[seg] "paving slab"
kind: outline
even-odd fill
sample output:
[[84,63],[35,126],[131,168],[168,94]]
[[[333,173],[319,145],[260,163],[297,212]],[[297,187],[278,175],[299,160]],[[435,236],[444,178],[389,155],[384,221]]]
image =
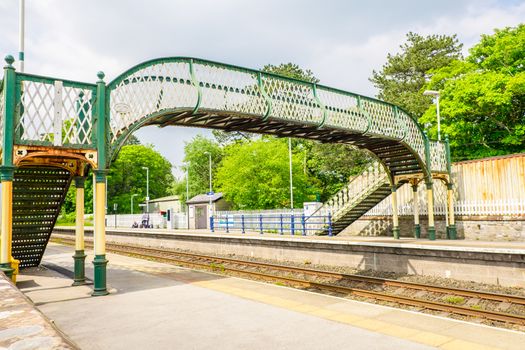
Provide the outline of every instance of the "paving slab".
[[[84,349],[337,349],[429,349],[433,348],[454,349],[482,348],[493,349],[522,349],[525,342],[525,334],[371,304],[268,284],[191,270],[154,262],[108,254],[108,283],[112,294],[104,297],[88,297],[92,286],[71,287],[69,278],[53,270],[38,270],[19,276],[21,290],[35,302],[43,313],[54,320],[56,325]],[[72,248],[50,244],[42,261],[52,267],[59,266],[71,273],[73,267]],[[91,254],[86,263],[88,277],[92,277]]]

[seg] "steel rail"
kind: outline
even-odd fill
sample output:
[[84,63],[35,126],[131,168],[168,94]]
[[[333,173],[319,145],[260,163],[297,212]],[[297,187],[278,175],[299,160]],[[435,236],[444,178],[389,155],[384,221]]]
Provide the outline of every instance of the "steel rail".
[[[363,289],[323,283],[259,272],[251,271],[225,266],[213,266],[208,263],[184,260],[165,255],[177,255],[186,257],[258,267],[272,268],[283,271],[305,273],[320,276],[346,278],[356,281],[390,285],[399,287],[423,290],[448,294],[456,294],[456,291],[463,292],[465,296],[473,297],[488,296],[480,298],[491,300],[513,302],[518,300],[517,304],[523,304],[525,301],[524,297],[466,290],[428,285],[371,277],[342,274],[311,269],[234,259],[175,251],[117,243],[107,243],[108,251],[116,252],[150,259],[154,258],[173,263],[198,267],[214,271],[218,269],[223,272],[227,271],[250,276],[254,276],[264,279],[289,283],[322,290],[352,295],[401,304],[468,316],[484,318],[490,320],[525,325],[525,316],[486,310],[478,310],[467,307],[422,299],[387,294]],[[72,239],[59,237],[56,241],[73,241]],[[491,297],[499,299],[489,299]]]

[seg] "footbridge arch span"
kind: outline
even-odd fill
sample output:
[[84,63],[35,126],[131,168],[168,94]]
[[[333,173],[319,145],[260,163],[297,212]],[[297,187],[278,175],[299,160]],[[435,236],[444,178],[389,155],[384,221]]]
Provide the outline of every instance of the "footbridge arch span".
[[429,141],[418,123],[407,113],[395,105],[357,94],[321,85],[264,72],[195,58],[171,57],[152,60],[132,67],[107,85],[107,99],[109,103],[109,131],[110,145],[108,161],[114,156],[130,134],[144,125],[176,125],[270,134],[279,136],[307,138],[329,143],[345,143],[366,149],[378,157],[394,181],[395,177],[418,173],[429,180],[433,173],[447,173],[445,143]]

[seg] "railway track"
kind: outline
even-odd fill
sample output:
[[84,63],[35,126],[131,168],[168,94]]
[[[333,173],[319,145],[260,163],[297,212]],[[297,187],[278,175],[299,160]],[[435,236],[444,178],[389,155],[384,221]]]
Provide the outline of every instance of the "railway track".
[[[438,294],[434,299],[440,299],[439,295],[446,296],[451,300],[459,300],[453,298],[471,298],[476,300],[525,306],[525,297],[519,296],[461,289],[407,282],[389,279],[348,274],[298,267],[243,260],[214,256],[125,244],[107,243],[107,250],[111,252],[179,265],[243,276],[260,280],[283,283],[291,286],[338,294],[355,296],[385,302],[393,303],[452,314],[525,326],[525,315],[482,309],[424,298],[404,295],[399,290],[414,291]],[[60,237],[51,239],[57,243],[74,244],[74,238]],[[397,288],[397,292],[378,291],[378,289]],[[85,245],[91,245],[90,241]]]

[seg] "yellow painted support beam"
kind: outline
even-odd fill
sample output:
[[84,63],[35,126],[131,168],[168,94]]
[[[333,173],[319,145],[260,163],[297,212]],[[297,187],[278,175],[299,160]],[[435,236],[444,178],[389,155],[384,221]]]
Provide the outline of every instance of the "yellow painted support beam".
[[397,195],[396,188],[394,185],[391,190],[392,207],[393,219],[393,235],[395,239],[399,239],[400,231],[399,225],[398,208]]
[[95,216],[95,240],[94,255],[105,255],[105,222],[106,190],[106,186],[105,182],[97,182],[95,186],[96,205]]
[[427,185],[427,194],[428,216],[428,237],[431,241],[436,239],[435,225],[434,220],[434,210],[433,191],[433,187],[432,183],[428,184]]
[[16,276],[18,273],[18,260],[12,259],[12,194],[13,184],[12,180],[4,180],[1,183],[2,194],[1,192],[1,219],[2,219],[0,227],[0,269],[9,277],[14,281],[16,281]]
[[417,182],[413,183],[412,187],[413,191],[413,203],[414,227],[414,234],[415,238],[420,238],[421,232],[419,213],[419,201],[418,190],[418,186]]
[[1,210],[1,219],[2,217],[1,226],[0,261],[1,264],[5,264],[10,263],[11,253],[12,227],[12,189],[13,181],[2,181],[1,184],[2,191],[1,198],[2,207]]
[[94,290],[92,294],[94,296],[101,296],[109,294],[106,283],[106,266],[108,262],[105,256],[105,216],[106,194],[105,171],[96,170],[96,175],[95,194],[94,198],[96,202],[95,207],[95,221],[94,244],[94,258],[93,262],[94,268]]
[[76,213],[75,244],[75,250],[79,251],[80,250],[84,250],[84,191],[84,187],[76,187]]

